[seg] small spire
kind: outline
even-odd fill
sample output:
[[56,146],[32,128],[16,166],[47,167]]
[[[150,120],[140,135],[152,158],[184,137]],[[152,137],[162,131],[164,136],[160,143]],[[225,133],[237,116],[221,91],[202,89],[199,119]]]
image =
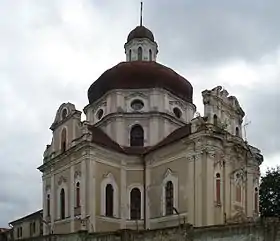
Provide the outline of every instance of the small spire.
[[143,18],[143,1],[141,1],[141,5],[140,14],[140,26],[142,26]]

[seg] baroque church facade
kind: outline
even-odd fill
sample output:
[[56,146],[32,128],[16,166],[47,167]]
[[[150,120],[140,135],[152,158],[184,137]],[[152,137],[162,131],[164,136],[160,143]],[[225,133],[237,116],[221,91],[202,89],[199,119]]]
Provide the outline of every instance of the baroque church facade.
[[171,69],[157,62],[158,46],[151,31],[141,24],[130,32],[125,46],[126,61],[120,63],[103,73],[88,89],[89,104],[83,109],[87,120],[81,121],[81,112],[71,103],[63,103],[58,109],[53,123],[50,128],[53,134],[52,143],[45,148],[43,163],[38,169],[42,172],[43,186],[43,206],[44,234],[53,233],[68,233],[86,230],[91,232],[112,231],[120,229],[152,229],[173,226],[183,222],[192,224],[197,227],[235,222],[254,218],[258,216],[259,167],[263,160],[260,151],[246,142],[243,137],[242,124],[245,115],[237,99],[220,86],[202,92],[204,115],[196,115],[196,107],[193,101],[193,88],[191,83]]

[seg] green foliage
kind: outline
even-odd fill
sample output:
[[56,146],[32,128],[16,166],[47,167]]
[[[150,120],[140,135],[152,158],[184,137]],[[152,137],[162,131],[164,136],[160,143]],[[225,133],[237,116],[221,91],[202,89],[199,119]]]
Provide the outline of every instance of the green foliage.
[[265,175],[261,177],[261,183],[259,192],[260,198],[259,202],[260,208],[260,212],[262,217],[280,217],[280,167],[278,166],[279,167],[269,169],[267,170]]

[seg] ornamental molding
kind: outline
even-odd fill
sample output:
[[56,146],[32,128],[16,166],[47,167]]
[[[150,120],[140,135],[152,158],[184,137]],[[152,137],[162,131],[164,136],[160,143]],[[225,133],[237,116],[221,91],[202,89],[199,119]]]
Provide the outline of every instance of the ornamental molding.
[[175,100],[170,100],[169,103],[171,106],[179,106],[181,109],[186,110],[187,110],[187,108],[181,101]]
[[95,112],[99,109],[101,108],[105,108],[107,106],[107,102],[106,101],[102,101],[98,103],[97,103],[95,107],[94,109],[93,107],[93,112]]
[[128,98],[128,100],[133,99],[137,97],[139,98],[139,97],[143,99],[146,99],[147,101],[148,97],[146,94],[139,92],[133,92],[131,93],[130,93],[126,96],[125,97],[126,101]]
[[79,179],[77,178],[81,177],[81,171],[75,171],[74,176],[75,179]]
[[61,185],[62,183],[66,183],[67,179],[65,177],[61,176],[60,177],[58,180],[58,185]]
[[247,180],[247,171],[245,167],[244,166],[235,170],[231,173],[231,178],[234,182],[236,184],[244,184]]

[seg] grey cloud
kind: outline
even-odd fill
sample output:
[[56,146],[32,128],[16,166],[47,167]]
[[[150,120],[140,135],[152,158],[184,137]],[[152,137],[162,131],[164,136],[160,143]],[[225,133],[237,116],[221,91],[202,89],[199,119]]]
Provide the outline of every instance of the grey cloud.
[[157,40],[160,40],[160,47],[166,51],[161,53],[162,59],[169,61],[179,61],[178,65],[190,64],[194,62],[208,65],[234,58],[241,58],[250,61],[254,61],[268,52],[273,51],[279,46],[280,40],[280,32],[278,26],[280,19],[278,12],[280,5],[279,1],[256,1],[250,0],[245,2],[240,0],[236,1],[187,1],[179,0],[172,3],[168,1],[161,1],[161,4],[149,2],[145,3],[145,22],[155,33]]

